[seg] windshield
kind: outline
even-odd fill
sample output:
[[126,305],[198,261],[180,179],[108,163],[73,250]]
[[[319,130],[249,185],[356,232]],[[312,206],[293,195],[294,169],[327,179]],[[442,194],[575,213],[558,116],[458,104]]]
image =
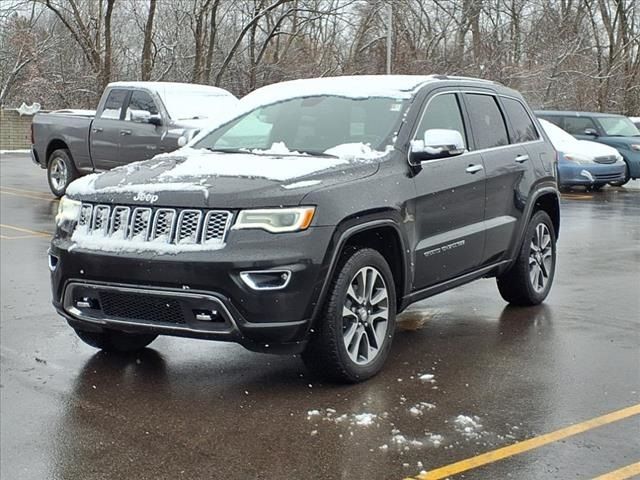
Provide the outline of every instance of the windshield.
[[640,136],[640,132],[636,126],[626,117],[599,117],[598,120],[602,128],[608,136]]
[[211,94],[206,92],[197,92],[179,91],[164,95],[162,98],[166,108],[171,118],[177,120],[208,118],[228,114],[229,110],[235,107],[238,101],[234,96],[230,95]]
[[374,97],[358,99],[326,95],[320,96],[293,98],[277,103],[259,107],[235,119],[210,133],[194,145],[197,148],[232,150],[268,150],[277,144],[283,152],[322,153],[338,146],[349,145],[367,145],[375,150],[383,150],[386,145],[391,144],[395,129],[407,104],[406,100],[383,97]]

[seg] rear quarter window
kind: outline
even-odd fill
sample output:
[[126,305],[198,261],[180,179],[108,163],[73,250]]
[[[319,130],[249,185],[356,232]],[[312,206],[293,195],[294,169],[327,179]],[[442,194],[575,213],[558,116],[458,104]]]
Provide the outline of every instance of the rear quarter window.
[[484,94],[465,94],[465,100],[477,149],[483,149],[508,145],[509,141],[506,125],[504,119],[497,103],[497,99],[492,95]]
[[512,143],[521,143],[538,140],[539,136],[537,130],[530,116],[522,103],[514,99],[502,97],[502,102],[511,127],[511,139]]

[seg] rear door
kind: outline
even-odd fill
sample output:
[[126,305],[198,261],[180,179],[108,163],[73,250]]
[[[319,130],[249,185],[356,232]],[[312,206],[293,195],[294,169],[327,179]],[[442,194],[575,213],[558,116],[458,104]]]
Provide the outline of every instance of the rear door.
[[[484,241],[483,223],[485,196],[485,178],[481,153],[469,152],[455,157],[425,161],[414,179],[417,193],[416,204],[416,226],[415,287],[421,289],[449,280],[475,268],[480,263]],[[420,139],[424,137],[424,132],[429,129],[447,129],[460,131],[468,146],[469,132],[465,125],[458,92],[442,91],[430,97],[427,101],[413,138]]]
[[484,224],[486,242],[482,255],[482,264],[488,264],[502,260],[515,234],[516,227],[525,207],[528,190],[526,173],[531,164],[528,152],[522,143],[511,144],[506,120],[497,97],[494,93],[476,92],[468,92],[463,95],[470,122],[475,148],[481,153],[486,173],[486,188]]
[[132,91],[124,116],[124,121],[120,130],[120,155],[119,162],[123,164],[151,158],[160,152],[161,140],[166,127],[163,125],[157,126],[139,118],[151,115],[161,115],[157,104],[147,91],[137,89]]
[[91,126],[89,141],[90,143],[90,152],[93,163],[96,170],[107,170],[121,164],[120,159],[120,131],[125,123],[123,119],[124,114],[124,110],[130,91],[126,89],[115,88],[110,90],[104,103],[98,110],[95,118]]

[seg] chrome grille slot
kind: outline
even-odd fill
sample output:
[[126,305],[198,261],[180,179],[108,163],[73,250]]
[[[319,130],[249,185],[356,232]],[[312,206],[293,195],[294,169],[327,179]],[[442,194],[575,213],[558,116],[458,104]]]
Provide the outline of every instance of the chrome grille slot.
[[79,226],[89,226],[91,222],[93,206],[90,204],[83,204],[81,207],[79,220],[78,221]]
[[93,219],[93,223],[91,228],[93,232],[99,234],[106,235],[109,225],[109,221],[110,207],[106,205],[97,205],[94,210]]
[[614,163],[618,160],[617,159],[615,155],[610,155],[606,156],[600,156],[595,158],[594,161],[598,163],[605,164],[610,164]]
[[223,243],[225,234],[226,233],[231,216],[229,212],[221,211],[209,211],[206,215],[204,223],[203,243],[208,242]]
[[178,224],[175,243],[189,244],[198,243],[200,236],[202,212],[198,210],[184,210],[179,213]]
[[152,210],[149,208],[145,208],[139,207],[134,209],[133,214],[133,218],[131,224],[130,238],[134,239],[138,237],[143,240],[147,240],[149,235],[149,231],[151,224],[151,220]]
[[150,240],[155,240],[162,237],[166,237],[166,242],[171,242],[174,232],[176,216],[176,211],[172,209],[158,209],[154,217],[153,225]]
[[[221,210],[210,210],[139,207],[120,205],[110,205],[82,203],[76,231],[77,235],[86,235],[123,240],[129,240],[133,242],[152,242],[156,244],[191,245],[204,244],[223,245],[233,217],[231,211]],[[154,246],[150,243],[148,249],[153,250]]]
[[113,210],[109,232],[111,236],[116,235],[121,238],[127,238],[129,222],[130,211],[129,207],[120,206],[116,206]]

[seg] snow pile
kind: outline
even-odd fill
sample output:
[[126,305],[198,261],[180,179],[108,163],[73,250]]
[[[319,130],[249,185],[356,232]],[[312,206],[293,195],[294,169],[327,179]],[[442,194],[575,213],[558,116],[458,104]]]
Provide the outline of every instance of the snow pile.
[[312,186],[318,185],[322,182],[319,180],[311,180],[307,181],[302,181],[284,185],[281,185],[282,188],[289,190],[294,189],[311,187]]
[[373,160],[381,158],[389,152],[392,147],[383,152],[372,149],[369,144],[359,143],[344,143],[325,150],[324,154],[332,155],[347,160]]
[[373,424],[375,419],[377,418],[377,414],[365,413],[361,413],[363,414],[358,414],[354,415],[354,420],[356,425],[363,426],[369,426]]
[[302,158],[295,156],[280,157],[262,156],[249,153],[245,154],[234,154],[230,162],[230,155],[212,152],[202,149],[185,148],[176,151],[176,156],[186,157],[173,168],[159,175],[159,179],[171,179],[176,180],[186,177],[209,176],[234,176],[264,178],[277,181],[285,181],[323,171],[349,163],[345,160],[337,158],[322,158],[312,157]]
[[419,379],[423,382],[428,382],[433,383],[435,382],[434,377],[436,377],[432,374],[417,374],[419,375]]
[[167,236],[161,236],[151,241],[146,241],[139,237],[131,239],[118,238],[114,236],[107,237],[99,232],[88,232],[84,229],[77,228],[70,239],[75,243],[68,249],[71,251],[77,248],[99,251],[118,253],[131,252],[129,253],[151,252],[159,254],[176,254],[186,252],[210,251],[222,249],[225,246],[217,241],[207,242],[200,244],[175,244],[167,243]]
[[435,408],[436,408],[435,405],[425,402],[419,402],[419,403],[413,406],[409,409],[409,413],[413,416],[415,417],[422,416],[425,410],[431,410]]
[[480,418],[476,416],[458,415],[454,420],[454,425],[456,430],[468,439],[475,439],[479,438],[482,434],[483,425],[480,422]]
[[255,149],[251,150],[251,153],[258,154],[283,155],[292,155],[305,156],[308,154],[289,150],[289,149],[284,142],[276,142],[268,149]]

